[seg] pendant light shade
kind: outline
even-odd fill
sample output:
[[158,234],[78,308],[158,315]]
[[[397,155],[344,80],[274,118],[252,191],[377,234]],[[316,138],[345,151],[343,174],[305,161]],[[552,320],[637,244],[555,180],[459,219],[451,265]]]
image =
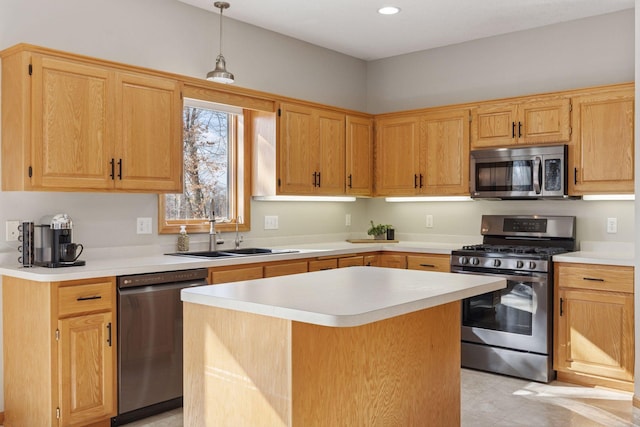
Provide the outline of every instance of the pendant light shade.
[[229,8],[230,4],[226,2],[215,2],[214,6],[220,9],[220,39],[219,37],[220,45],[219,54],[216,59],[215,69],[207,73],[207,80],[227,84],[234,82],[234,75],[227,71],[225,58],[222,54],[222,20],[223,10]]

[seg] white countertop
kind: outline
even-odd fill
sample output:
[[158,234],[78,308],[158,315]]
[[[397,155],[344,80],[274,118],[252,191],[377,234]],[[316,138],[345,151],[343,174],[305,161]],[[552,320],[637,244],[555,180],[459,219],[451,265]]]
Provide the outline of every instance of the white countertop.
[[553,256],[553,262],[560,262],[592,264],[614,265],[625,266],[635,266],[635,260],[634,243],[630,242],[597,242],[585,241],[581,243],[580,251],[572,252]]
[[190,288],[181,290],[181,297],[184,302],[199,304],[326,326],[337,327],[357,326],[460,300],[506,287],[505,279],[488,276],[431,272],[373,267],[350,267],[345,268],[270,278]]
[[371,244],[354,244],[346,242],[337,242],[297,245],[285,248],[281,247],[275,249],[298,251],[293,253],[289,252],[275,254],[238,257],[224,257],[211,259],[182,256],[163,255],[131,256],[119,258],[95,259],[88,258],[85,266],[57,268],[34,267],[24,268],[18,263],[0,266],[0,275],[4,275],[28,280],[44,282],[86,279],[92,278],[150,273],[156,272],[191,269],[276,261],[293,260],[319,256],[333,256],[346,255],[354,253],[382,251],[401,251],[421,253],[450,254],[452,250],[459,248],[459,243],[402,242],[398,243],[376,243],[372,240]]

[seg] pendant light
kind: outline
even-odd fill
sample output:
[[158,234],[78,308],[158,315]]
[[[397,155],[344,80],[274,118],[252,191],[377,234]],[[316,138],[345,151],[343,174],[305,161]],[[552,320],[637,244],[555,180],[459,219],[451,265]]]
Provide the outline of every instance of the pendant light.
[[230,4],[227,2],[215,2],[214,5],[215,7],[220,9],[220,47],[219,54],[216,59],[215,69],[209,72],[206,78],[211,81],[228,84],[234,82],[234,75],[226,70],[226,62],[224,57],[222,54],[222,20],[223,10],[229,8]]

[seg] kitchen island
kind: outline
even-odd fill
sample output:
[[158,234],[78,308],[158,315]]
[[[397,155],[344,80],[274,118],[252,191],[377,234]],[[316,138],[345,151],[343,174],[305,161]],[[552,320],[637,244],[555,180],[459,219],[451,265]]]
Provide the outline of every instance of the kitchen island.
[[505,280],[493,277],[368,267],[347,268],[194,288],[181,291],[184,308],[184,425],[318,426],[361,426],[460,425],[460,300],[506,287]]

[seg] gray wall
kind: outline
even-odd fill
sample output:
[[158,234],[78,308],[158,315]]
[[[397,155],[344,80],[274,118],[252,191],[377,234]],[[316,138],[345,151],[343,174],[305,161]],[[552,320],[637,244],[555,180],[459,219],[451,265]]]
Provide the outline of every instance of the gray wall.
[[[368,63],[229,19],[224,22],[224,51],[228,67],[235,75],[239,86],[370,112],[389,111],[565,89],[595,84],[631,81],[634,77],[634,13],[632,10]],[[212,68],[218,48],[218,16],[173,0],[31,0],[2,0],[0,4],[0,49],[22,42],[193,76],[203,76]],[[407,237],[478,236],[481,213],[515,212],[564,213],[578,216],[578,232],[582,240],[634,241],[634,208],[631,202],[491,202],[386,204],[383,200],[364,199],[354,203],[252,202],[252,231],[246,237],[298,241],[365,231],[369,219],[392,223]],[[8,219],[38,219],[43,215],[65,211],[73,217],[76,225],[75,240],[94,248],[130,247],[174,244],[175,236],[135,235],[135,218],[141,216],[157,218],[157,196],[135,194],[31,193],[0,192],[0,226]],[[3,234],[0,238],[0,258],[13,260],[17,255],[15,242],[6,243]],[[280,215],[280,229],[275,233],[262,230],[263,215]],[[608,216],[619,217],[619,234],[608,235],[603,231]],[[424,216],[427,212],[434,215],[434,229],[424,228]],[[352,227],[344,227],[345,213],[352,213]],[[325,70],[338,70],[329,76]],[[205,236],[191,236],[196,241]],[[0,389],[0,411],[3,399]]]

